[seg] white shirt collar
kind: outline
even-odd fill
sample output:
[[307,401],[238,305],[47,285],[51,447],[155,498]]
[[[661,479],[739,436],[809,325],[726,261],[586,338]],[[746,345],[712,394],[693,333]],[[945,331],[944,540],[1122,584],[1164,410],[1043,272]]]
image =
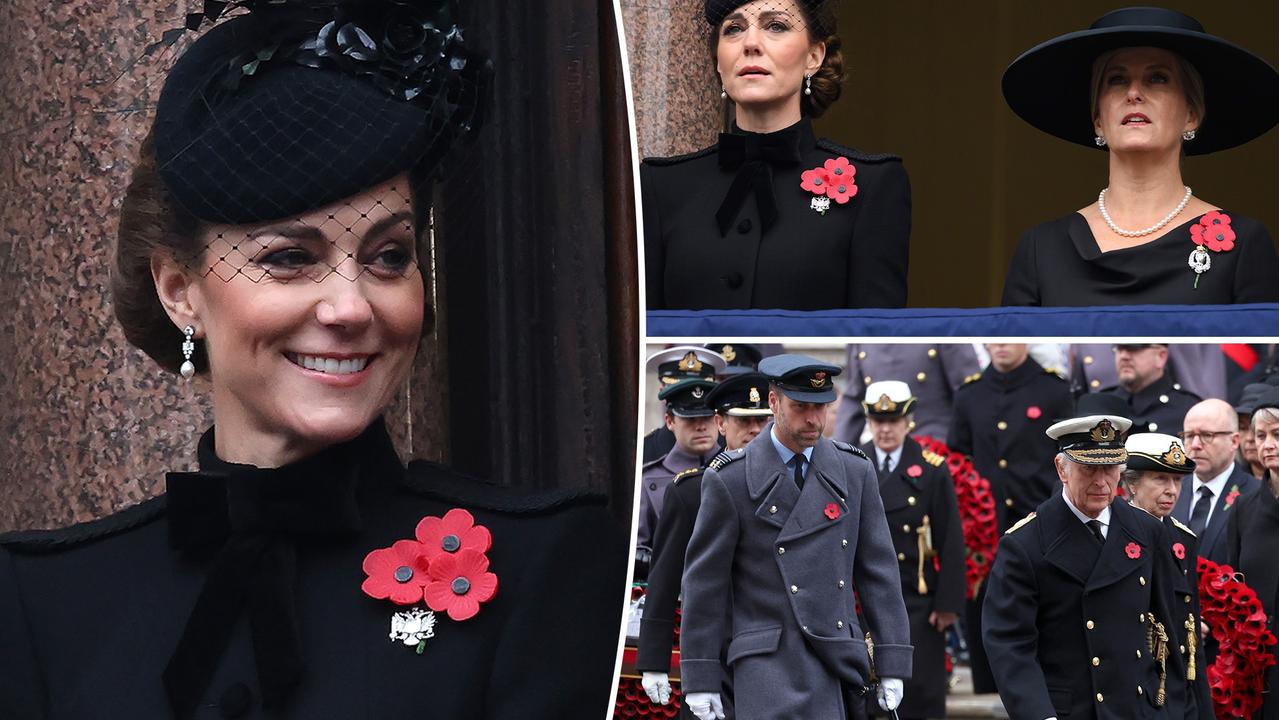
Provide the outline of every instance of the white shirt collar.
[[1209,487],[1213,494],[1214,500],[1220,496],[1229,477],[1233,473],[1234,467],[1233,461],[1224,471],[1213,478],[1205,482],[1200,479],[1197,475],[1194,476],[1193,489],[1194,494],[1191,499],[1191,504],[1197,501],[1201,488],[1205,486]]
[[1097,518],[1091,518],[1078,509],[1072,502],[1066,492],[1064,485],[1062,491],[1062,496],[1071,512],[1083,523],[1086,524],[1095,519],[1101,523],[1103,537],[1107,536],[1108,532],[1109,522],[1111,518],[1111,509],[1109,505],[1103,509]]
[[[778,439],[774,425],[770,430],[770,438],[774,447],[783,461],[783,464],[789,465],[796,453],[788,448]],[[811,459],[813,447],[804,448],[803,454],[806,462],[811,464]]]
[[[893,451],[887,454],[891,459],[891,470],[896,470],[899,466],[901,457],[904,449],[904,444]],[[876,456],[876,467],[879,468],[883,466],[885,454],[877,445],[874,448]]]

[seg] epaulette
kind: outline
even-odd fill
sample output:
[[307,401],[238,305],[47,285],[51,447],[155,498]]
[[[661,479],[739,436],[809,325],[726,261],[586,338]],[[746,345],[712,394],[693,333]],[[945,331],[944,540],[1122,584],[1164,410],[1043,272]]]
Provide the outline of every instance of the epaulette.
[[678,484],[682,480],[689,477],[699,476],[704,473],[705,468],[699,468],[692,468],[681,472],[674,477],[671,484]]
[[58,529],[18,531],[0,535],[0,545],[8,549],[24,552],[55,552],[113,536],[149,523],[159,518],[166,508],[166,498],[162,495],[142,502],[105,517]]
[[649,157],[643,159],[643,163],[651,166],[660,167],[675,165],[680,163],[699,158],[718,152],[718,145],[714,144],[706,148],[690,153],[680,155],[665,157]]
[[707,465],[707,468],[716,470],[718,471],[730,463],[744,457],[745,449],[743,448],[736,450],[723,450],[711,459]]
[[838,155],[842,155],[854,160],[865,163],[875,164],[893,161],[901,161],[901,156],[887,153],[875,154],[868,153],[844,146],[824,138],[819,138],[816,143],[818,147]]
[[1067,379],[1060,368],[1045,366],[1044,368],[1045,374],[1051,375],[1056,377],[1064,381]]
[[1177,528],[1186,533],[1192,537],[1197,537],[1197,534],[1190,528],[1175,518],[1170,515],[1168,517]]
[[922,454],[925,461],[934,466],[940,466],[946,462],[946,458],[943,456],[927,449],[923,449]]
[[585,488],[569,488],[527,493],[494,484],[488,481],[463,475],[448,467],[424,460],[410,461],[406,472],[402,474],[400,484],[414,493],[470,507],[516,514],[537,513],[574,505],[606,504],[608,498],[603,493]]
[[980,380],[982,376],[982,372],[978,372],[967,376],[963,380],[963,385],[967,385]]
[[832,442],[835,447],[845,452],[859,456],[869,461],[869,459],[865,453],[859,448],[849,443],[838,440],[833,440]]
[[1033,511],[1006,530],[1004,534],[1008,535],[1019,529],[1030,522],[1036,517],[1037,513]]

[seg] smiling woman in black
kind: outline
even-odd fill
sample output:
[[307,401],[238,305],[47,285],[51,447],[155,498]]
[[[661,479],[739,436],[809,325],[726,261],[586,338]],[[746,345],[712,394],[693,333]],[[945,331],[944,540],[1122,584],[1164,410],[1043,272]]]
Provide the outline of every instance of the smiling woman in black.
[[1033,227],[1022,236],[1012,259],[1003,293],[1003,305],[1217,304],[1279,302],[1279,260],[1270,233],[1259,221],[1196,197],[1182,179],[1181,157],[1233,148],[1266,133],[1279,119],[1279,74],[1260,57],[1206,32],[1193,17],[1161,8],[1126,8],[1108,13],[1086,30],[1054,38],[1026,52],[1010,65],[1003,78],[1003,93],[1011,108],[1031,125],[1067,141],[1109,151],[1109,184],[1092,204],[1062,218]]
[[834,16],[828,0],[707,0],[705,10],[724,96],[735,104],[736,122],[716,145],[685,156],[646,159],[641,167],[648,309],[815,309],[905,306],[911,199],[907,174],[898,156],[866,153],[815,137],[811,122],[839,97],[843,71]]

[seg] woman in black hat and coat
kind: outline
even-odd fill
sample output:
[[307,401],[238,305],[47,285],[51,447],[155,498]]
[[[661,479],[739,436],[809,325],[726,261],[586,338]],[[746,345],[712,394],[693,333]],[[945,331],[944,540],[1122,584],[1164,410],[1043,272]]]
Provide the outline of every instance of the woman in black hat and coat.
[[168,472],[164,494],[111,516],[60,530],[23,532],[0,537],[0,712],[6,720],[193,717],[367,718],[597,718],[607,705],[623,592],[624,544],[598,497],[572,492],[520,497],[431,463],[401,463],[380,416],[404,383],[430,317],[424,266],[431,182],[449,149],[464,140],[477,125],[488,62],[464,41],[452,2],[268,3],[250,1],[191,45],[169,74],[124,202],[112,273],[114,309],[128,339],[170,372],[207,375],[215,424],[198,442],[198,472]]
[[905,169],[897,156],[864,153],[815,136],[811,123],[840,97],[844,72],[834,15],[828,0],[705,0],[705,16],[710,28],[709,43],[725,97],[735,108],[735,122],[717,144],[686,156],[646,159],[640,169],[644,217],[647,304],[649,309],[721,309],[777,308],[797,310],[905,306],[911,193]]
[[1083,306],[1127,304],[1219,304],[1279,301],[1279,258],[1268,230],[1256,220],[1198,197],[1183,183],[1181,157],[1215,152],[1240,145],[1267,132],[1279,119],[1279,74],[1261,58],[1205,31],[1197,20],[1181,13],[1158,8],[1126,8],[1108,13],[1086,30],[1057,37],[1024,53],[1004,72],[1003,91],[1010,108],[1031,125],[1068,141],[1109,152],[1109,182],[1093,203],[1062,218],[1033,227],[1022,236],[1011,263],[1003,292],[1003,305]]

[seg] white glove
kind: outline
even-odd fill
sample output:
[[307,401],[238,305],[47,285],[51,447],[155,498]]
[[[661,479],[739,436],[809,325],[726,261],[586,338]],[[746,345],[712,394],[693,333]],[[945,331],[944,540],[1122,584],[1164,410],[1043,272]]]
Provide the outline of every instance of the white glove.
[[668,704],[671,697],[671,688],[668,673],[644,671],[642,675],[642,687],[652,703],[662,705]]
[[716,693],[697,692],[685,695],[685,706],[700,720],[723,720],[725,716],[720,695]]
[[904,693],[904,683],[901,679],[887,678],[882,678],[878,690],[878,701],[881,708],[886,711],[891,711],[896,709],[901,703]]

